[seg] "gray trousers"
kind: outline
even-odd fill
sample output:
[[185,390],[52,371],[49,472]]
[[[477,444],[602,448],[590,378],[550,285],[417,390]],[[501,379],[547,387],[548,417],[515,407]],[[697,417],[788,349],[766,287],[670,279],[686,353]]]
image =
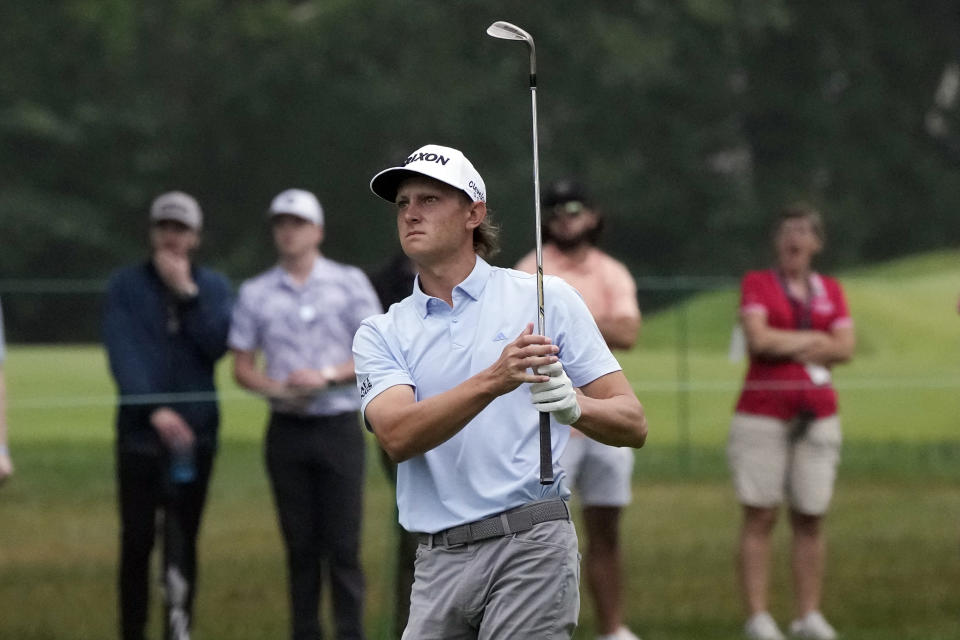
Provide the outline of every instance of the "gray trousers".
[[538,640],[570,639],[575,628],[579,613],[579,556],[577,538],[573,523],[565,519],[539,523],[527,531],[452,547],[419,545],[417,552],[409,621],[403,636],[404,640],[501,640],[510,638]]

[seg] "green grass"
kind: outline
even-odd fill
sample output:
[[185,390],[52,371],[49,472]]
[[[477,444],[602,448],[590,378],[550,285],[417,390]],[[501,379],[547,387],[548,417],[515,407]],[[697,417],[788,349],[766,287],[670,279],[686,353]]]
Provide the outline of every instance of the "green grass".
[[[946,640],[960,637],[960,437],[956,434],[960,412],[960,319],[955,310],[960,287],[960,254],[941,252],[842,275],[857,325],[859,348],[854,362],[837,370],[845,432],[844,456],[834,506],[827,527],[830,545],[824,609],[847,640]],[[727,360],[727,344],[736,306],[735,291],[714,291],[688,300],[683,307],[646,318],[640,348],[620,357],[650,416],[649,445],[637,454],[634,503],[624,514],[628,623],[647,640],[738,639],[742,619],[731,559],[739,518],[723,455],[727,426],[745,364]],[[11,445],[18,475],[0,490],[0,638],[22,640],[115,638],[115,567],[118,537],[113,474],[113,391],[101,350],[97,346],[12,347],[6,364]],[[262,402],[236,390],[223,365],[219,372],[224,399],[223,446],[217,461],[201,542],[201,577],[196,636],[199,640],[285,638],[287,615],[283,554],[262,462],[261,443],[265,409]],[[362,551],[368,578],[368,633],[371,638],[386,638],[391,602],[393,503],[371,440]],[[782,525],[777,529],[771,609],[780,621],[792,615],[787,533]],[[577,638],[593,638],[593,613],[585,595]],[[686,321],[689,351],[677,350],[680,321]]]

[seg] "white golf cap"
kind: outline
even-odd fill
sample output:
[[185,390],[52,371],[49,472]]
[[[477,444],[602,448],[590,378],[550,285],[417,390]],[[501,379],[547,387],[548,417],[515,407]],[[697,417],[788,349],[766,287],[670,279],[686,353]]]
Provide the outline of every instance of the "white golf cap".
[[276,196],[273,200],[268,211],[269,216],[285,214],[298,217],[317,225],[324,225],[324,215],[322,207],[314,194],[308,191],[300,189],[287,189]]
[[152,223],[164,221],[173,221],[178,222],[197,232],[202,228],[202,212],[197,202],[192,196],[180,191],[170,191],[162,194],[155,199],[151,205],[149,218]]
[[400,182],[412,174],[419,174],[435,179],[465,192],[473,202],[486,202],[486,193],[484,181],[472,164],[459,150],[439,145],[428,144],[413,152],[404,162],[402,166],[389,168],[376,174],[370,182],[370,187],[374,194],[390,202],[395,202],[397,190]]

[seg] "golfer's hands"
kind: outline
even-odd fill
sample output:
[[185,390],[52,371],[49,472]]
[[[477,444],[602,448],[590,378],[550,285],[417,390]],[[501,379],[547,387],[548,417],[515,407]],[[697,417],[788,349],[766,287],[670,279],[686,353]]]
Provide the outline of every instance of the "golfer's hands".
[[550,343],[550,339],[544,336],[533,334],[533,324],[529,323],[520,335],[504,348],[499,358],[487,371],[493,382],[494,392],[498,396],[512,391],[524,383],[545,382],[549,376],[535,373],[536,368],[556,362],[558,347]]
[[6,479],[13,475],[14,469],[11,457],[10,457],[9,452],[4,446],[0,452],[0,485],[2,485]]
[[150,423],[157,432],[161,440],[169,450],[185,450],[193,447],[195,439],[193,431],[182,417],[175,411],[167,407],[159,407],[150,416]]
[[533,383],[530,387],[532,404],[541,412],[550,413],[558,423],[568,425],[575,423],[581,417],[581,411],[572,382],[566,374],[560,362],[556,361],[551,364],[539,367],[538,372],[550,376],[547,381]]
[[180,297],[189,298],[197,295],[198,289],[191,275],[189,257],[178,253],[160,248],[153,255],[153,262],[159,276],[167,286]]

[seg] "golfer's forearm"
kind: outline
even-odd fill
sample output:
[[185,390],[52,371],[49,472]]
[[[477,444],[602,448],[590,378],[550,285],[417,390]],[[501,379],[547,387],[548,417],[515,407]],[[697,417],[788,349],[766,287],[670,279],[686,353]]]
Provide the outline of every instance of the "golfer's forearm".
[[621,395],[600,399],[582,395],[577,395],[582,411],[580,419],[573,426],[595,440],[613,446],[625,446],[637,448],[644,446],[648,431],[645,413],[641,405],[633,395]]
[[478,374],[446,392],[417,402],[413,402],[392,408],[389,416],[383,416],[371,422],[380,444],[393,462],[400,462],[429,451],[452,437],[462,429],[488,405],[497,396]]

